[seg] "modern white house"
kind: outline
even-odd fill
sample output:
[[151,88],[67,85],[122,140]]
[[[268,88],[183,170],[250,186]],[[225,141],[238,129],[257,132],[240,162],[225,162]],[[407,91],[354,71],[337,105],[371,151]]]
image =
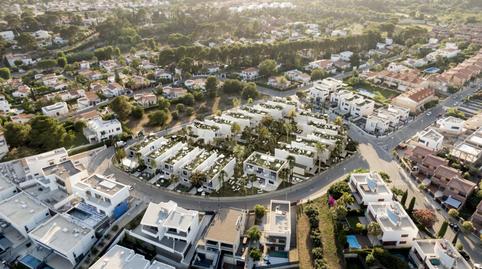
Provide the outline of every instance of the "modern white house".
[[87,121],[85,129],[83,129],[83,133],[87,140],[91,143],[96,143],[105,141],[113,138],[117,136],[122,134],[123,130],[122,131],[122,126],[119,120],[115,119],[109,120],[104,120],[99,117]]
[[[240,250],[242,243],[242,238],[244,234],[247,220],[247,212],[241,209],[227,208],[220,208],[217,212],[203,236],[198,242],[195,255],[191,265],[195,268],[206,268],[201,265],[208,264],[212,267],[208,268],[217,268],[217,265],[221,262],[227,263],[235,265],[237,261],[245,261]],[[221,257],[223,251],[234,258],[230,259]]]
[[259,77],[259,70],[258,68],[250,67],[252,68],[248,68],[241,71],[240,76],[243,80],[254,80]]
[[438,132],[431,128],[428,129],[419,133],[418,136],[417,142],[425,146],[434,150],[438,150],[442,149],[444,136]]
[[93,229],[79,224],[66,214],[58,214],[38,226],[32,231],[28,235],[38,247],[53,253],[48,256],[47,264],[50,259],[58,257],[62,258],[68,262],[71,266],[75,266],[84,258],[96,241],[95,232]]
[[236,123],[240,126],[241,131],[245,129],[244,128],[252,126],[251,124],[252,120],[253,119],[249,116],[242,113],[237,112],[233,111],[227,111],[221,115],[221,117],[229,121],[233,121],[231,122]]
[[143,140],[130,146],[125,150],[128,157],[137,157],[142,159],[146,157],[152,152],[168,142],[169,139],[163,138],[165,137],[160,137],[153,135],[145,137]]
[[181,261],[185,262],[184,259],[190,249],[195,247],[195,240],[200,228],[200,217],[198,211],[188,210],[178,206],[174,201],[170,201],[157,204],[151,202],[148,206],[140,224],[140,231],[131,233],[131,235],[136,237],[141,240],[153,245],[176,256],[181,258]]
[[389,130],[391,121],[383,114],[378,113],[380,114],[373,114],[368,116],[365,125],[364,130],[371,133],[380,134],[384,134]]
[[283,118],[284,115],[283,114],[284,109],[283,106],[277,104],[261,103],[256,105],[255,104],[254,108],[265,112],[269,115],[275,120],[279,120]]
[[287,178],[288,175],[282,173],[283,170],[288,167],[288,161],[284,159],[258,152],[255,151],[244,161],[243,166],[243,170],[245,175],[253,175],[257,178],[260,188],[267,190],[273,190],[277,189],[283,178]]
[[371,172],[369,173],[353,173],[350,175],[349,184],[351,190],[354,196],[358,203],[362,203],[363,205],[367,205],[372,202],[378,202],[393,201],[393,194],[390,189],[385,183],[381,177],[377,172]]
[[131,249],[118,245],[114,245],[99,259],[91,266],[90,265],[89,269],[175,269],[175,267],[163,263],[156,260],[150,261],[146,259],[143,255],[135,253],[135,251]]
[[333,78],[326,78],[326,79],[314,81],[312,87],[309,88],[309,92],[311,101],[319,106],[326,102],[326,100],[329,100],[331,94],[337,92],[343,88],[345,84],[341,81]]
[[360,95],[351,92],[347,90],[342,90],[334,94],[332,98],[332,102],[337,102],[338,109],[341,113],[345,114],[349,114],[356,117],[372,115],[374,108],[374,101],[367,99]]
[[11,108],[10,103],[6,99],[4,95],[0,94],[0,112],[7,113],[9,112]]
[[265,102],[269,105],[274,106],[280,106],[282,109],[283,116],[289,116],[290,113],[296,112],[299,106],[299,103],[293,100],[289,100],[284,98],[281,98],[277,97],[279,98],[274,98]]
[[264,240],[264,244],[269,250],[274,251],[278,251],[287,252],[290,250],[291,228],[291,208],[290,201],[276,200],[271,200],[270,203],[269,210],[267,214],[267,222],[264,226],[263,236]]
[[73,193],[83,198],[84,202],[94,207],[98,213],[117,218],[127,211],[128,207],[129,190],[129,186],[118,182],[113,178],[108,178],[98,174],[94,174],[82,180],[73,186]]
[[462,134],[465,130],[464,128],[465,124],[465,120],[451,116],[440,119],[438,120],[437,121],[438,129],[442,132],[447,134],[458,135]]
[[463,269],[471,269],[472,267],[463,257],[453,245],[452,243],[444,239],[420,239],[414,241],[409,253],[409,260],[414,264],[414,268],[419,269],[436,269],[440,268]]
[[450,151],[450,155],[455,157],[464,162],[470,163],[474,163],[475,162],[482,157],[482,149],[478,148],[475,146],[471,144],[465,142],[461,142],[461,143],[456,144],[452,150]]
[[401,248],[410,247],[415,239],[418,237],[418,229],[407,213],[406,213],[401,204],[395,201],[386,201],[382,202],[374,202],[368,203],[368,207],[366,212],[366,216],[369,222],[373,221],[378,223],[382,231],[381,235],[380,235],[375,238],[370,238],[374,244],[378,244],[386,247]]
[[217,158],[214,164],[211,167],[203,169],[207,177],[207,182],[203,185],[206,190],[211,191],[217,191],[221,188],[225,181],[226,181],[233,177],[236,163],[236,158],[228,156],[225,156],[221,154]]
[[47,116],[53,117],[57,117],[62,116],[68,114],[69,111],[68,106],[66,102],[59,102],[48,106],[42,107],[42,113]]
[[23,236],[27,239],[29,231],[31,231],[44,221],[50,217],[49,209],[38,201],[21,191],[20,193],[0,202],[0,219],[1,219],[7,222]]
[[[155,171],[159,171],[164,169],[163,165],[165,160],[176,154],[180,150],[186,146],[186,144],[172,139],[168,139],[168,140],[164,142],[160,145],[145,158],[145,164],[150,170]],[[171,174],[167,174],[168,177]]]
[[218,135],[219,127],[214,125],[210,125],[205,122],[195,120],[188,128],[190,132],[190,136],[197,140],[201,141],[206,144],[210,144],[214,142],[214,140],[217,136]]
[[307,83],[311,80],[311,76],[296,69],[292,70],[290,70],[285,72],[284,74],[287,79],[291,81],[294,81],[302,83]]
[[274,156],[281,159],[289,159],[290,155],[293,159],[294,163],[292,165],[293,169],[293,173],[299,174],[303,176],[310,174],[314,174],[317,167],[316,163],[318,156],[317,152],[313,149],[309,147],[302,143],[293,141],[289,144],[279,142],[275,149]]
[[14,41],[15,37],[15,35],[13,31],[3,31],[1,32],[0,33],[0,37],[4,40],[10,42]]
[[88,173],[84,166],[80,163],[75,163],[71,160],[66,160],[66,161],[48,166],[42,168],[42,175],[37,178],[37,182],[44,187],[53,190],[59,189],[63,190],[69,194],[73,194],[73,186],[77,183],[82,179],[87,177]]
[[65,148],[60,148],[43,153],[25,158],[23,167],[26,178],[35,178],[43,175],[43,168],[64,162],[68,160],[68,154]]

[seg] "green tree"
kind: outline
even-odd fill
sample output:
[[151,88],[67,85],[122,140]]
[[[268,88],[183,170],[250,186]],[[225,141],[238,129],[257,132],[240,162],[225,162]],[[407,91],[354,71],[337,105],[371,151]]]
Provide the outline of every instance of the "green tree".
[[142,119],[144,114],[144,109],[140,106],[135,106],[132,108],[131,115],[134,119]]
[[168,118],[168,114],[163,110],[158,110],[148,115],[149,120],[149,124],[153,126],[160,126],[164,125]]
[[241,128],[239,124],[235,122],[231,125],[231,132],[234,136],[238,135],[241,131]]
[[31,128],[29,124],[22,124],[10,122],[9,122],[5,124],[4,129],[5,127],[4,134],[5,138],[9,146],[13,147],[17,147],[24,146],[27,144]]
[[213,76],[209,76],[206,81],[206,85],[205,86],[207,94],[209,97],[213,98],[217,96],[218,96],[218,85],[219,83],[217,78]]
[[48,151],[59,147],[64,144],[67,133],[62,123],[53,117],[43,116],[36,116],[30,121],[31,129],[29,137],[29,146],[40,149],[43,151]]
[[190,183],[191,183],[193,187],[198,188],[202,186],[207,180],[207,176],[204,172],[196,171],[190,177]]
[[243,88],[243,84],[241,81],[234,79],[228,79],[224,81],[223,88],[223,92],[227,94],[240,94]]
[[404,192],[400,202],[403,207],[407,206],[406,205],[406,201],[408,197],[408,190],[404,190],[406,191]]
[[2,68],[0,68],[0,78],[6,80],[10,79],[11,77],[10,69],[6,67]]
[[368,234],[375,236],[378,236],[382,234],[382,231],[380,225],[376,222],[373,221],[368,224],[367,229]]
[[373,254],[371,253],[370,253],[366,256],[365,260],[367,265],[372,265],[374,264],[376,260]]
[[60,67],[64,68],[67,64],[67,58],[65,57],[58,57],[57,60],[57,65]]
[[415,205],[416,199],[417,198],[413,197],[412,198],[407,209],[407,211],[409,214],[412,213]]
[[470,221],[464,221],[462,224],[462,228],[464,232],[472,232],[474,230],[474,226],[472,222]]
[[262,255],[262,253],[260,249],[258,248],[251,248],[249,252],[249,256],[255,261],[259,261],[261,259]]
[[449,216],[454,217],[452,218],[457,218],[459,215],[459,211],[456,209],[453,208],[448,211]]
[[435,215],[431,210],[425,209],[418,209],[413,211],[413,218],[424,227],[432,228],[435,223],[437,220],[436,216]]
[[114,113],[116,113],[120,120],[124,121],[128,119],[128,118],[132,112],[133,107],[129,100],[127,96],[119,96],[114,98],[110,105],[110,106]]
[[319,68],[316,68],[312,70],[311,75],[311,80],[314,81],[323,79],[327,77],[328,75],[326,71]]
[[269,77],[270,76],[274,75],[276,72],[276,67],[277,65],[275,61],[271,59],[268,59],[263,61],[258,65],[260,75]]
[[448,228],[449,223],[446,221],[444,221],[441,226],[440,229],[437,234],[437,238],[444,238],[445,235]]
[[255,205],[254,209],[255,215],[257,219],[261,219],[265,214],[266,212],[266,208],[262,205],[259,204]]
[[260,226],[255,225],[251,227],[250,227],[247,232],[248,237],[250,240],[257,241],[261,238],[262,233],[259,227]]
[[248,83],[243,87],[241,95],[245,100],[250,98],[253,99],[257,99],[259,95],[256,84],[252,82],[250,83]]
[[343,181],[339,181],[333,184],[332,184],[328,190],[328,193],[333,196],[334,199],[338,199],[345,193],[350,193],[350,188],[347,182]]
[[32,50],[37,48],[37,42],[36,40],[31,34],[23,32],[16,38],[18,45],[23,49],[28,50]]

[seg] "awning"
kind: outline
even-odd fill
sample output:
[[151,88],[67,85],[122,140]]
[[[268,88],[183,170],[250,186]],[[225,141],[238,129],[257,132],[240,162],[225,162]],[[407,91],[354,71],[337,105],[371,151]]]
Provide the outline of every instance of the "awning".
[[436,191],[434,195],[435,198],[439,198],[443,196],[443,192],[441,191]]
[[447,204],[452,207],[458,209],[460,207],[461,203],[461,202],[455,199],[450,196],[443,202],[446,204]]
[[427,178],[423,180],[422,183],[423,185],[427,186],[431,184],[431,180]]

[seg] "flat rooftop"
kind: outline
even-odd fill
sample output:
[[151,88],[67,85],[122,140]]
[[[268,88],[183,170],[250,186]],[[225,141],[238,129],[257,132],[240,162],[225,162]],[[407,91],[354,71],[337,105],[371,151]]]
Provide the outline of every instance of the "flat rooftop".
[[1,202],[0,203],[0,215],[5,217],[10,222],[18,227],[22,227],[29,223],[31,218],[34,218],[36,214],[41,214],[43,215],[48,208],[39,202],[23,192],[21,192]]
[[79,173],[83,170],[85,170],[85,167],[81,164],[75,164],[70,160],[64,162],[46,167],[42,169],[45,175],[47,176],[51,175],[55,175],[65,180],[72,176],[73,176]]
[[268,216],[267,230],[270,232],[281,233],[287,233],[291,232],[291,225],[290,220],[291,222],[290,209],[290,201],[285,201],[271,200],[270,205]]
[[375,217],[378,221],[382,229],[394,231],[397,230],[409,229],[413,229],[418,230],[418,229],[406,212],[400,204],[400,203],[393,201],[389,202],[379,202],[369,203],[368,207],[374,209],[371,211],[375,212]]
[[360,186],[361,191],[365,194],[391,194],[391,192],[381,177],[378,173],[362,173],[358,174],[352,174],[351,177],[357,184],[359,186]]
[[115,245],[95,263],[88,269],[176,269],[173,267],[157,261],[153,261],[153,263],[146,259],[143,255],[137,254],[131,249],[119,245]]
[[[431,264],[435,268],[442,268],[465,269],[470,269],[471,267],[465,260],[452,244],[448,241],[443,239],[428,239],[424,240],[415,240],[413,243],[414,248],[420,251],[423,259],[427,258],[426,262]],[[440,264],[438,266],[435,264]]]
[[432,129],[430,129],[421,133],[420,138],[426,138],[430,139],[434,141],[439,141],[437,140],[443,139],[444,136],[441,134]]
[[105,177],[100,175],[95,174],[83,180],[75,185],[79,187],[85,189],[89,187],[101,192],[107,194],[111,196],[115,194],[124,188],[127,188],[127,185],[122,184],[115,181],[116,180],[109,179]]
[[1,192],[10,188],[15,187],[15,185],[9,181],[9,180],[2,175],[0,175],[0,192]]
[[222,242],[230,244],[235,244],[237,240],[239,240],[240,235],[242,235],[243,231],[240,231],[242,225],[244,224],[240,222],[246,220],[245,215],[245,211],[240,209],[222,208],[216,214],[213,219],[204,236],[204,240],[210,240],[218,242]]
[[51,248],[63,253],[67,252],[74,248],[77,243],[82,242],[81,237],[91,236],[90,234],[93,230],[84,226],[81,226],[62,214],[57,214],[39,226],[30,233],[30,235],[43,244]]
[[178,206],[176,202],[170,201],[166,203],[162,202],[158,204],[151,202],[148,206],[144,215],[141,221],[141,224],[156,227],[160,225],[175,228],[183,231],[187,231],[195,217],[198,217],[198,212],[191,210],[187,210]]

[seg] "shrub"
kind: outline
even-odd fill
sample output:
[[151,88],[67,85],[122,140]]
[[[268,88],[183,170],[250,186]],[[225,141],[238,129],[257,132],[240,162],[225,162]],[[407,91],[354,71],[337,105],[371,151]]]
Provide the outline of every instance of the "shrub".
[[459,211],[453,208],[448,211],[449,216],[454,217],[452,218],[457,218],[459,215]]
[[446,221],[444,221],[438,233],[437,232],[437,237],[439,238],[443,238],[445,235],[448,228],[448,222]]
[[429,228],[433,227],[433,226],[437,220],[437,219],[433,211],[426,209],[416,209],[418,210],[414,210],[413,215],[414,219],[423,226]]
[[367,265],[372,265],[374,264],[376,260],[373,254],[371,253],[367,255],[365,260]]
[[337,200],[338,199],[344,194],[342,193],[350,193],[350,189],[348,183],[344,181],[339,181],[330,186],[329,190],[328,188],[328,193],[333,196],[333,198]]
[[366,228],[364,224],[358,223],[357,223],[355,227],[355,232],[358,233],[362,233]]
[[315,260],[322,259],[323,257],[323,249],[320,247],[316,247],[312,249],[312,255]]
[[462,227],[465,232],[470,232],[474,230],[474,226],[472,222],[470,221],[465,221],[462,223]]
[[318,228],[311,230],[310,238],[312,242],[312,246],[315,247],[322,247],[322,243],[321,234]]

